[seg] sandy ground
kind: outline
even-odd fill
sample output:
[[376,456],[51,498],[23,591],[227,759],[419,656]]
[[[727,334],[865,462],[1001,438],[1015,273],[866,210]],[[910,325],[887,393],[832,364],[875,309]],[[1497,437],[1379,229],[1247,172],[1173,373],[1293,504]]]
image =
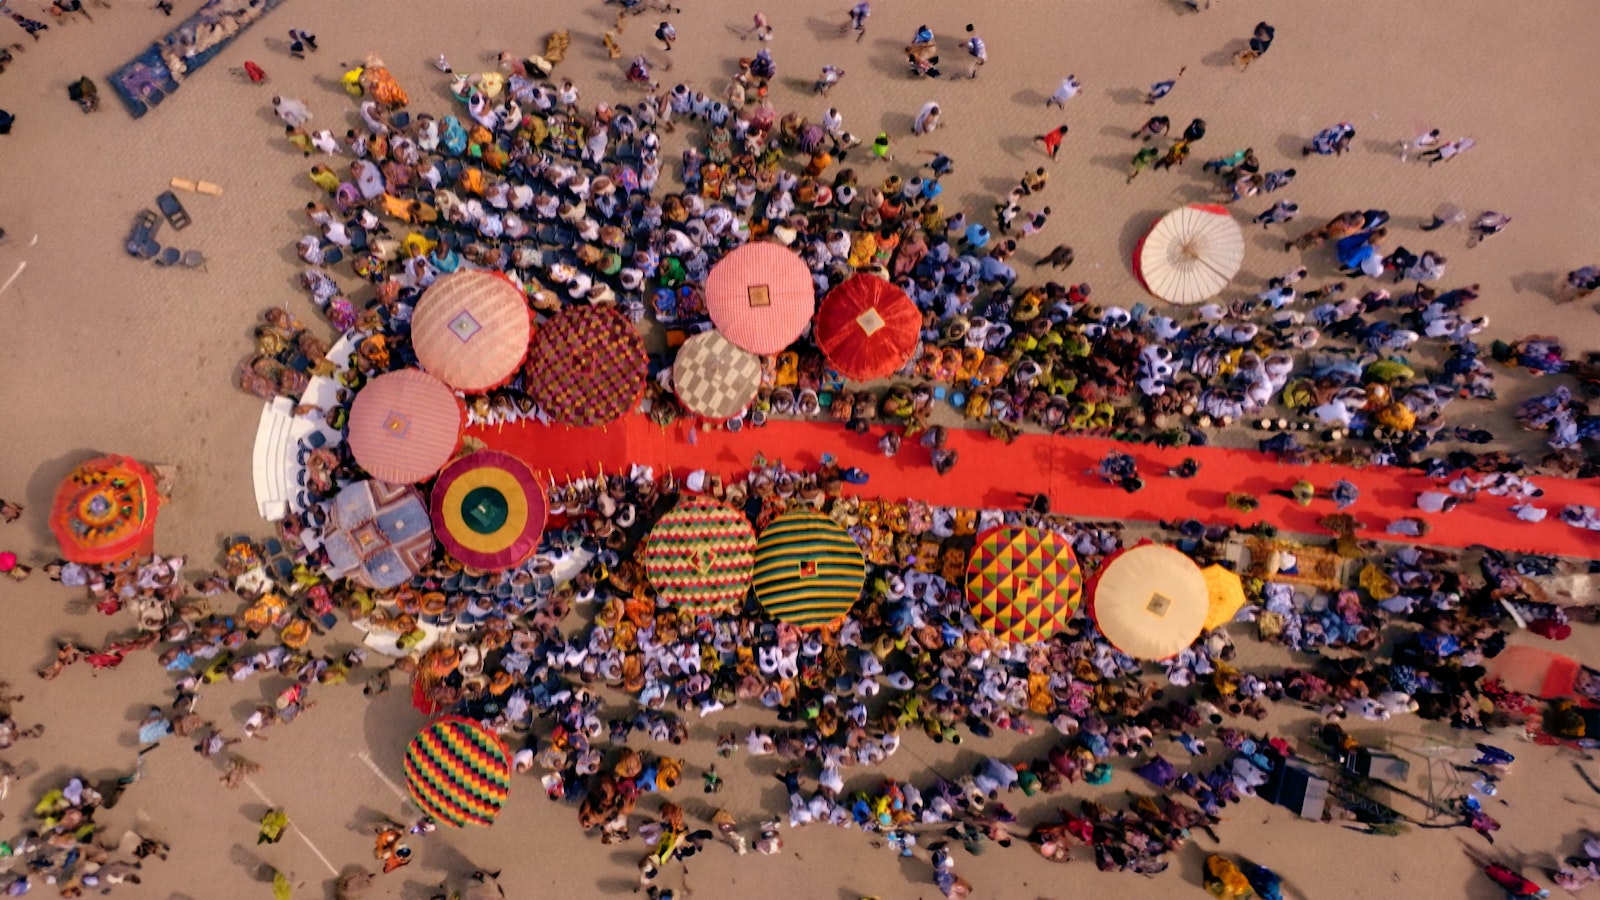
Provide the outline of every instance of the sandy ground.
[[[808,87],[824,62],[849,72],[830,100],[863,138],[889,130],[901,173],[928,148],[956,157],[946,204],[982,213],[1026,170],[1048,162],[1029,138],[1064,121],[1073,126],[1046,197],[1056,216],[1023,253],[1024,263],[1060,242],[1077,248],[1076,276],[1105,299],[1141,300],[1125,261],[1136,235],[1159,211],[1212,195],[1198,162],[1249,144],[1268,168],[1296,165],[1301,177],[1283,195],[1300,203],[1305,226],[1353,206],[1390,208],[1400,243],[1449,255],[1449,284],[1481,283],[1493,338],[1558,332],[1576,349],[1600,348],[1600,322],[1586,305],[1554,306],[1549,296],[1563,272],[1594,260],[1600,168],[1583,162],[1600,142],[1600,85],[1582,66],[1600,40],[1600,17],[1585,0],[1552,0],[1536,8],[1481,2],[1220,3],[1199,16],[1170,1],[879,5],[861,44],[837,36],[848,2],[769,6],[777,31],[778,105],[819,117],[826,105]],[[66,84],[83,73],[101,79],[198,4],[184,0],[168,20],[138,0],[50,30],[38,44],[0,22],[27,50],[0,79],[0,104],[20,118],[0,147],[5,176],[0,195],[0,311],[8,333],[0,403],[8,412],[0,494],[31,507],[23,522],[0,529],[0,543],[42,563],[52,549],[44,519],[56,481],[91,450],[114,451],[181,467],[180,489],[161,519],[160,549],[212,565],[222,533],[267,530],[255,517],[248,465],[259,404],[230,387],[257,315],[272,304],[318,318],[293,284],[307,162],[285,145],[268,103],[275,92],[307,100],[320,127],[356,124],[353,106],[334,84],[342,63],[376,50],[412,94],[414,110],[449,111],[445,80],[427,64],[441,50],[464,72],[502,48],[536,52],[553,27],[571,28],[573,48],[557,74],[577,81],[587,102],[633,95],[598,43],[616,7],[473,2],[291,3],[267,18],[147,118],[132,122],[107,89],[101,113],[85,117],[66,98]],[[394,785],[402,746],[421,721],[398,692],[373,703],[349,689],[321,691],[319,707],[247,752],[266,767],[245,790],[225,792],[210,765],[175,740],[147,755],[146,776],[109,817],[113,835],[134,822],[173,843],[173,859],[117,895],[200,899],[269,896],[255,876],[262,860],[295,873],[305,896],[321,896],[332,869],[371,861],[370,821],[402,812]],[[80,668],[49,684],[32,677],[59,635],[94,641],[132,624],[94,615],[70,592],[39,578],[0,586],[6,617],[0,676],[28,692],[17,718],[48,725],[47,737],[6,754],[37,772],[0,805],[10,835],[34,796],[72,770],[103,776],[132,766],[135,723],[149,704],[171,696],[148,656],[94,679]],[[1280,870],[1300,897],[1495,897],[1462,854],[1463,833],[1437,830],[1389,840],[1302,822],[1255,800],[1230,811],[1222,846]],[[547,804],[533,779],[520,779],[498,827],[421,841],[417,864],[385,881],[381,897],[424,898],[446,871],[504,867],[514,897],[627,895],[639,846],[605,848],[578,833],[572,810]],[[901,862],[859,834],[816,827],[789,835],[783,856],[738,860],[720,847],[690,862],[695,897],[747,897],[774,890],[805,898],[936,897],[926,857]],[[1575,849],[1575,829],[1600,823],[1600,803],[1573,774],[1574,758],[1521,745],[1497,852],[1534,867]],[[1084,861],[1053,868],[1019,848],[957,863],[983,896],[1026,898],[1112,892],[1129,898],[1197,895],[1201,852],[1191,847],[1163,878],[1105,877]],[[224,198],[182,195],[196,223],[176,243],[206,253],[208,271],[165,270],[127,258],[120,249],[129,222],[176,175],[224,184]],[[756,49],[739,39],[753,7],[690,1],[666,80],[720,92],[736,58]],[[1203,115],[1211,128],[1186,171],[1122,179],[1146,84],[1189,70],[1159,109],[1179,123]],[[992,58],[976,81],[908,79],[900,50],[921,21],[940,33],[949,72],[966,70],[955,37],[974,15]],[[1411,229],[1444,201],[1514,215],[1509,231],[1468,252],[1460,228],[1428,236]],[[749,824],[783,801],[769,766],[736,758],[722,802]],[[1394,144],[1428,126],[1478,139],[1477,150],[1439,167],[1400,164]],[[911,739],[892,772],[953,771],[1008,744],[971,741],[958,752]],[[1282,252],[1279,230],[1254,230],[1239,287],[1248,291],[1299,260]],[[283,685],[271,680],[206,694],[201,711],[234,722]],[[1317,129],[1346,119],[1359,129],[1352,156],[1300,159],[1299,147]],[[1228,60],[1262,15],[1279,28],[1272,53],[1242,74]],[[299,830],[276,847],[254,848],[255,821],[269,801],[287,806]],[[649,15],[628,21],[623,47],[664,62]],[[317,32],[323,50],[303,63],[287,58],[283,33],[292,25]],[[945,106],[945,129],[913,139],[910,118],[930,98]],[[1068,72],[1086,85],[1064,112],[1044,109],[1043,99]],[[255,88],[227,71],[251,58],[268,68],[271,84]],[[1528,380],[1502,391],[1502,405],[1549,383]],[[1060,796],[1023,804],[1027,821],[1043,816]],[[711,762],[708,740],[685,751],[691,765]],[[1331,275],[1327,258],[1313,257],[1314,282]],[[1042,752],[1049,740],[1039,735],[1016,751]],[[38,0],[16,0],[17,10],[35,16]],[[1240,205],[1247,216],[1269,205],[1260,198]],[[697,738],[724,724],[697,722]],[[697,793],[689,811],[710,813]],[[1135,786],[1123,773],[1112,792]]]

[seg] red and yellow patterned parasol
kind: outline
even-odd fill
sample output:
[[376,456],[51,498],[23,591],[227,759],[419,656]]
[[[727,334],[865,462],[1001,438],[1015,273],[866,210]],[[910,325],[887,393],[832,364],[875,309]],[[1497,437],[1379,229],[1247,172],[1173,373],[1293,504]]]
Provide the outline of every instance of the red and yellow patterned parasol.
[[1084,576],[1068,541],[1055,531],[1026,526],[1003,526],[990,529],[979,535],[967,566],[967,594],[978,623],[999,637],[1010,642],[1032,643],[1047,640],[1063,628],[1080,607]]
[[504,452],[484,450],[464,456],[445,466],[432,490],[430,511],[435,535],[448,552],[470,568],[498,571],[514,568],[528,559],[537,549],[547,516],[546,496],[531,470],[519,459]]
[[159,503],[153,475],[139,463],[125,456],[111,455],[90,460],[75,467],[58,487],[49,522],[61,548],[62,556],[69,561],[90,564],[102,564],[116,562],[151,550]]
[[642,396],[647,365],[643,341],[637,329],[622,313],[607,305],[563,308],[540,327],[532,345],[526,367],[527,390],[538,405],[556,422],[582,427],[603,425],[623,416]]
[[756,537],[750,522],[742,513],[706,497],[693,497],[681,503],[656,522],[639,556],[658,595],[669,603],[710,614],[725,612],[740,606],[749,589],[753,573]]
[[411,322],[412,345],[421,367],[454,389],[470,393],[486,391],[503,384],[516,373],[526,356],[531,334],[530,312],[522,291],[501,273],[461,269],[438,278],[424,293],[416,305]]
[[918,345],[923,317],[904,292],[884,279],[868,274],[856,274],[829,292],[818,312],[814,328],[816,342],[834,368],[851,380],[866,381],[885,377],[899,370],[912,356]]
[[713,266],[705,282],[705,300],[708,312],[715,326],[735,345],[756,354],[768,355],[780,352],[800,336],[811,319],[815,306],[814,284],[805,262],[793,251],[777,242],[758,242],[745,245],[725,255]]
[[464,407],[452,391],[435,377],[414,368],[385,373],[369,381],[355,396],[348,419],[348,443],[357,463],[374,478],[394,484],[411,484],[431,478],[448,461],[458,446],[465,418]]

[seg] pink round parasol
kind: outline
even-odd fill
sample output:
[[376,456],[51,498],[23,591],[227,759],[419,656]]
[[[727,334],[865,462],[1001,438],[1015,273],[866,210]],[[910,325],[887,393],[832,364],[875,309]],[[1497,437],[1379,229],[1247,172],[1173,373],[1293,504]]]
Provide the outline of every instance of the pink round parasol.
[[814,311],[815,295],[811,274],[803,260],[793,251],[777,243],[759,242],[745,245],[727,254],[714,265],[704,284],[707,310],[717,329],[735,345],[756,354],[768,355],[780,352],[802,334]]
[[421,367],[454,389],[469,392],[483,392],[507,382],[526,358],[531,330],[530,312],[522,292],[503,274],[463,269],[441,276],[423,294],[413,311],[411,331],[413,347]]

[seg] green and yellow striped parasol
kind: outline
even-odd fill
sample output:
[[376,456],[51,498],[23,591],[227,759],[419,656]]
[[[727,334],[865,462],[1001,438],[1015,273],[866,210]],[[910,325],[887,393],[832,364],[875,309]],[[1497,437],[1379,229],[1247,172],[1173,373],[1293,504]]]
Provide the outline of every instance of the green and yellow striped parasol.
[[865,562],[860,548],[839,524],[812,509],[795,509],[776,518],[761,535],[756,547],[753,585],[756,596],[769,615],[802,628],[821,628],[845,615],[861,593],[865,578]]

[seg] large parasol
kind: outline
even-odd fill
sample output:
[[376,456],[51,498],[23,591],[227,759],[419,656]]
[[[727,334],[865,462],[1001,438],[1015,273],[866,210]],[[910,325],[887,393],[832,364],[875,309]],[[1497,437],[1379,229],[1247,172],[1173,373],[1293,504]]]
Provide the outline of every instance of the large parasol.
[[401,369],[377,376],[358,392],[352,404],[348,420],[348,443],[358,465],[375,478],[395,484],[411,484],[431,478],[451,457],[459,442],[465,416],[463,405],[451,390],[436,378],[416,369]]
[[374,480],[364,480],[344,487],[330,504],[322,538],[328,562],[323,571],[330,579],[346,578],[370,588],[382,590],[399,586],[418,574],[430,561],[435,545],[426,508],[420,495],[415,489]]
[[61,548],[62,557],[70,561],[89,564],[100,564],[116,562],[151,549],[159,504],[154,476],[138,462],[123,456],[109,455],[84,462],[73,469],[58,487],[49,522]]
[[466,392],[482,392],[503,384],[516,373],[526,357],[531,333],[530,311],[521,291],[501,273],[461,269],[442,276],[427,288],[416,305],[411,322],[412,345],[421,367],[454,389]]
[[450,554],[469,567],[494,571],[510,569],[523,563],[536,551],[546,521],[548,509],[545,496],[532,471],[519,459],[504,452],[484,450],[460,458],[445,466],[431,492],[431,516],[436,536]]
[[663,516],[654,526],[639,556],[658,595],[666,602],[703,613],[716,614],[736,609],[743,601],[752,581],[756,538],[751,524],[742,513],[708,498],[696,497],[686,500]]
[[1133,258],[1134,274],[1151,294],[1175,304],[1188,305],[1200,303],[1220,293],[1241,267],[1244,253],[1244,237],[1238,224],[1226,207],[1208,204],[1191,204],[1173,211],[1159,219],[1135,247]]
[[558,422],[582,427],[602,425],[619,418],[637,403],[643,392],[646,369],[646,357],[642,338],[632,322],[611,306],[565,307],[538,329],[526,366],[527,390],[545,413]]
[[1032,643],[1047,640],[1067,625],[1082,600],[1083,574],[1069,543],[1058,532],[1034,527],[1000,526],[980,533],[968,562],[966,585],[968,598],[978,623],[999,637],[1010,642]]
[[915,305],[904,292],[884,279],[868,274],[856,274],[829,292],[818,311],[815,326],[815,339],[832,366],[851,380],[867,381],[891,375],[907,362],[917,348],[923,319]]
[[1171,657],[1189,646],[1201,633],[1210,608],[1208,585],[1199,567],[1182,552],[1164,545],[1144,544],[1129,549],[1111,558],[1099,572],[1092,596],[1091,613],[1103,637],[1118,649],[1134,658],[1156,660]]
[[755,355],[736,346],[716,330],[692,336],[680,347],[673,364],[672,375],[674,390],[685,407],[692,412],[709,419],[726,420],[740,415],[756,397],[761,382],[761,362]]
[[779,353],[800,336],[811,319],[815,306],[814,284],[806,264],[795,252],[778,243],[760,242],[745,245],[724,256],[713,266],[705,282],[705,303],[713,324],[735,345],[756,354],[769,355]]
[[823,627],[845,615],[860,595],[865,579],[865,563],[861,550],[844,529],[828,517],[809,509],[795,509],[775,518],[762,533],[756,547],[753,586],[756,597],[768,613],[781,620],[803,628]]
[[511,768],[506,747],[499,737],[478,723],[461,717],[450,716],[436,720],[415,737],[407,748],[404,761],[406,782],[412,798],[425,813],[437,820],[458,827],[470,824],[491,825],[503,806],[509,793]]

